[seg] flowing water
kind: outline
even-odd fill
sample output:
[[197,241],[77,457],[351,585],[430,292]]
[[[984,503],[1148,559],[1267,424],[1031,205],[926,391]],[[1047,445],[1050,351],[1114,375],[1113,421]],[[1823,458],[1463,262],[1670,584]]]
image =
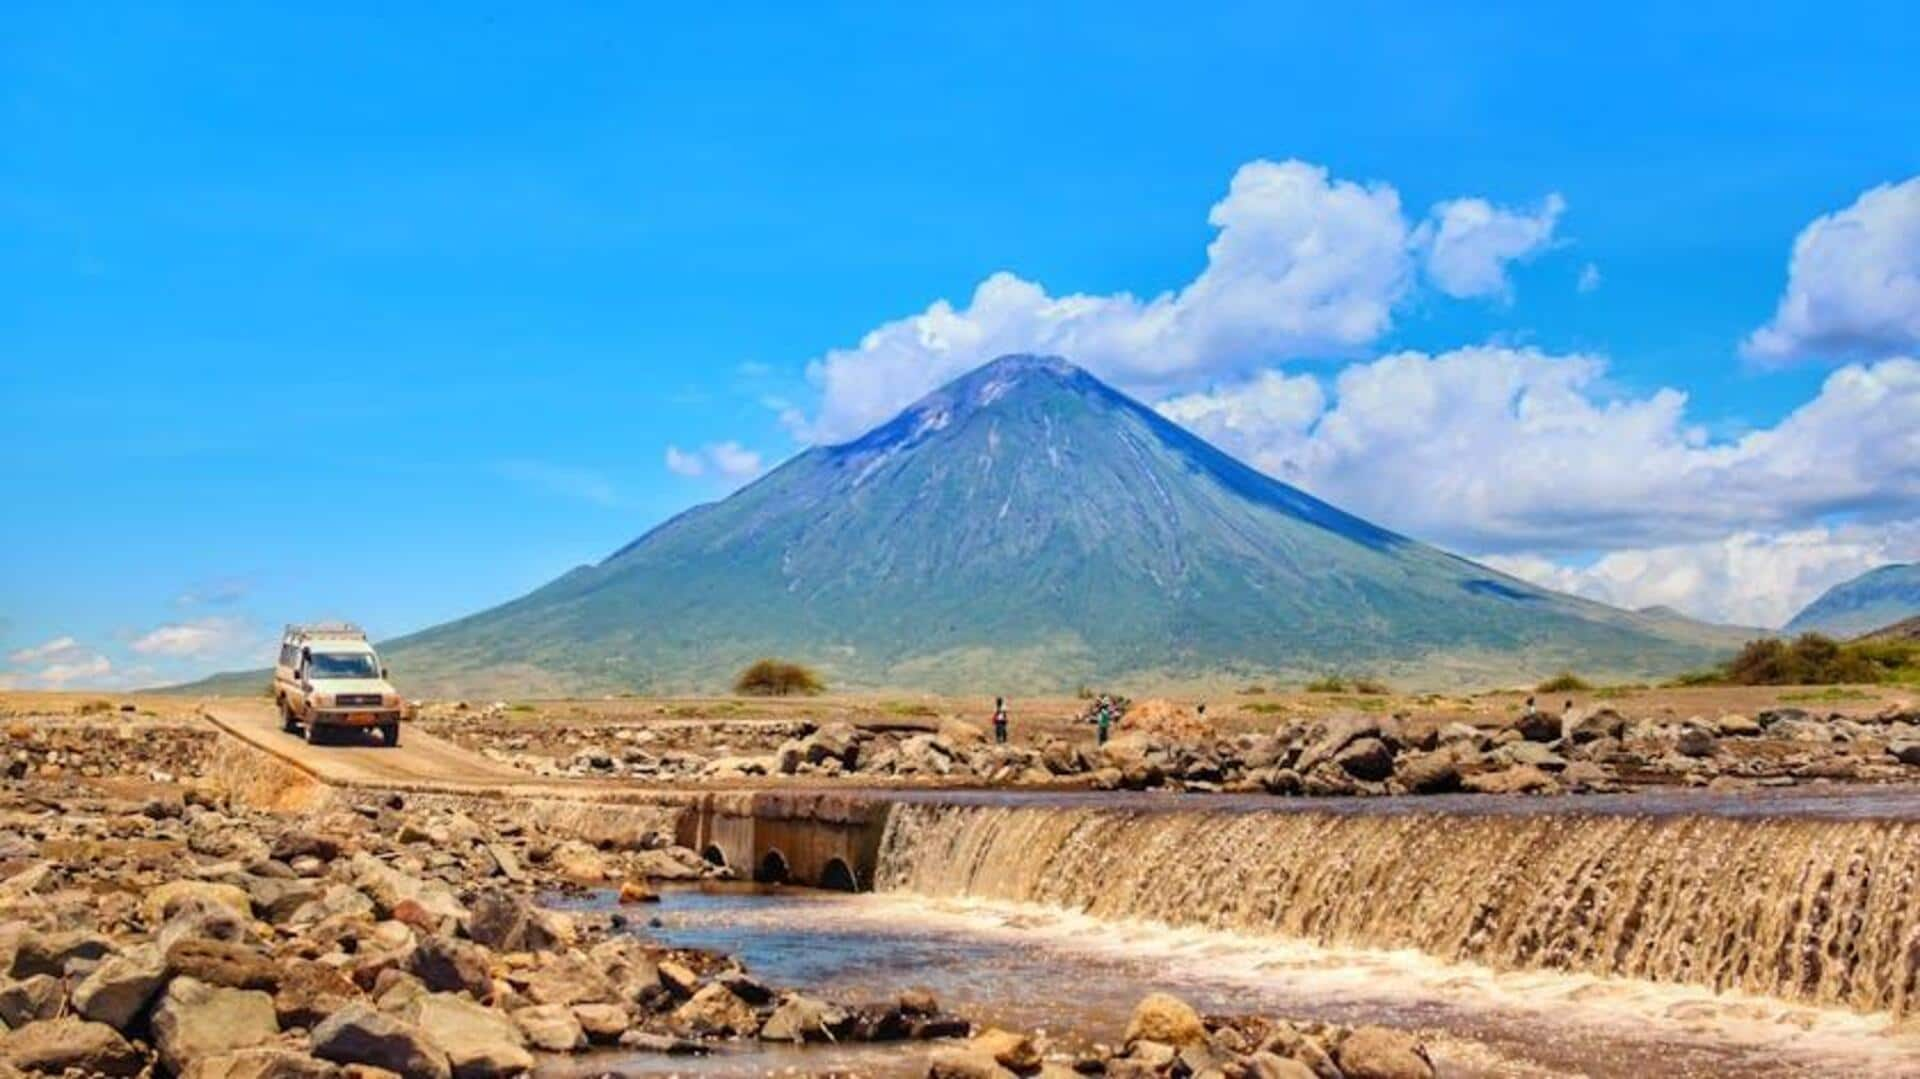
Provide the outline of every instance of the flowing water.
[[[1446,1076],[1920,1076],[1920,822],[1915,800],[1856,803],[1828,802],[1786,815],[1749,812],[1726,800],[1724,812],[1664,811],[1656,801],[1600,813],[1522,810],[1443,813],[1341,802],[1332,812],[1195,801],[923,799],[892,807],[881,847],[874,895],[750,889],[669,892],[655,934],[672,943],[728,950],[769,980],[853,1000],[882,998],[909,986],[931,987],[950,1008],[1020,1030],[1043,1027],[1064,1045],[1117,1040],[1133,1003],[1153,989],[1170,989],[1210,1012],[1256,1011],[1345,1022],[1383,1022],[1424,1031]],[[741,1074],[838,1068],[879,1075],[920,1073],[920,1049],[778,1051],[687,1063],[623,1059],[617,1070]]]

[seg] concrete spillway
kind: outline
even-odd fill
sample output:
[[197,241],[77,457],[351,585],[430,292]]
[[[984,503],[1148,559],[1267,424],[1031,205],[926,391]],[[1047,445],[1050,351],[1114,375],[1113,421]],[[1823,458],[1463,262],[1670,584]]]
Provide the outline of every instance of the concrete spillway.
[[1507,970],[1550,970],[1689,984],[1898,1016],[1920,1011],[1920,822],[1895,819],[1799,819],[1706,814],[1550,813],[1456,815],[1400,812],[1209,812],[1197,807],[1151,811],[1091,806],[902,804],[891,808],[874,872],[880,891],[1030,902],[1092,915],[1299,939],[1323,945],[1420,951],[1439,959]]

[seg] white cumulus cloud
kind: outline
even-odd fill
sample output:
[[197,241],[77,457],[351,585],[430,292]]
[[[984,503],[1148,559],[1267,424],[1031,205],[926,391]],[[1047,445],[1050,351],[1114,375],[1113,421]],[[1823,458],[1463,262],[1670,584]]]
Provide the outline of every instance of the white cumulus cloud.
[[1800,233],[1793,246],[1786,290],[1772,320],[1749,336],[1742,349],[1749,358],[1766,361],[1781,361],[1805,357],[1846,359],[1920,350],[1920,176],[1896,184],[1883,184],[1863,193],[1850,207],[1818,218]]
[[72,636],[61,636],[40,644],[9,653],[8,662],[27,669],[4,672],[4,676],[14,688],[64,689],[75,683],[96,683],[113,673],[113,665],[108,657],[80,643]]
[[1742,530],[1717,541],[1612,551],[1586,565],[1569,566],[1534,555],[1488,557],[1484,560],[1494,567],[1539,584],[1626,608],[1667,606],[1707,620],[1776,629],[1829,588],[1883,564],[1920,558],[1920,523],[1919,519],[1883,526],[1818,527],[1768,534]]
[[160,625],[134,638],[127,647],[139,655],[182,659],[202,659],[233,655],[253,642],[256,635],[239,619],[213,617]]
[[670,444],[665,451],[665,462],[668,469],[675,474],[690,477],[714,476],[727,481],[738,482],[757,477],[764,469],[764,460],[759,452],[749,449],[736,441],[729,440],[709,444],[693,450],[683,450]]
[[808,366],[822,398],[811,422],[787,425],[808,440],[830,443],[857,436],[938,385],[1004,353],[1058,353],[1131,391],[1158,393],[1247,372],[1278,359],[1355,352],[1389,331],[1394,310],[1413,290],[1422,258],[1436,283],[1457,295],[1506,294],[1506,265],[1546,245],[1564,204],[1554,195],[1534,214],[1500,210],[1477,198],[1442,202],[1429,223],[1416,228],[1403,213],[1399,195],[1391,185],[1335,179],[1325,168],[1305,162],[1259,160],[1241,166],[1207,220],[1217,230],[1200,274],[1180,288],[1145,297],[1130,293],[1053,295],[1040,284],[1006,271],[990,275],[962,306],[940,299],[919,313],[873,328],[855,347],[831,351]]
[[1671,388],[1637,396],[1616,393],[1607,381],[1605,359],[1590,355],[1557,356],[1530,349],[1478,347],[1437,354],[1405,352],[1350,366],[1338,373],[1324,407],[1315,413],[1305,388],[1276,389],[1305,376],[1266,376],[1213,392],[1176,398],[1161,405],[1163,412],[1271,474],[1389,527],[1466,552],[1573,552],[1716,540],[1738,530],[1801,528],[1837,514],[1884,522],[1914,516],[1920,503],[1920,362],[1902,358],[1838,369],[1815,396],[1777,424],[1730,440],[1715,440],[1686,416],[1687,395]]
[[1530,257],[1550,245],[1559,218],[1565,209],[1565,200],[1557,193],[1549,195],[1533,212],[1502,209],[1481,198],[1460,198],[1439,203],[1413,237],[1423,254],[1426,275],[1441,292],[1457,298],[1482,297],[1511,298],[1512,284],[1506,269],[1514,261]]

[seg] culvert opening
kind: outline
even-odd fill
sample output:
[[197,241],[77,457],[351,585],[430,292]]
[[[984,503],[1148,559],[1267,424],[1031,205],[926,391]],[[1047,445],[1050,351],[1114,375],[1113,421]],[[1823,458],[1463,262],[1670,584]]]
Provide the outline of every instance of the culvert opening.
[[857,878],[849,865],[842,859],[835,858],[829,861],[823,870],[820,880],[820,887],[830,890],[853,892],[858,890]]
[[785,883],[789,880],[790,870],[787,860],[778,850],[770,850],[762,856],[754,874],[755,882],[778,884]]

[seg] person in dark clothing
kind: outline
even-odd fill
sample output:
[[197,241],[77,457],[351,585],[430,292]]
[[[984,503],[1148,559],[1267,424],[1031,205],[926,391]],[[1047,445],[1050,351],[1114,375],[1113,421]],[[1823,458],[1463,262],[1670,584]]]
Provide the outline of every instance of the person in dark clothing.
[[1108,739],[1112,720],[1112,706],[1107,696],[1103,694],[1099,699],[1095,719],[1097,727],[1097,744],[1104,745]]
[[1008,737],[1008,726],[1009,720],[1003,697],[996,697],[995,709],[992,719],[992,723],[996,744],[1006,744]]

